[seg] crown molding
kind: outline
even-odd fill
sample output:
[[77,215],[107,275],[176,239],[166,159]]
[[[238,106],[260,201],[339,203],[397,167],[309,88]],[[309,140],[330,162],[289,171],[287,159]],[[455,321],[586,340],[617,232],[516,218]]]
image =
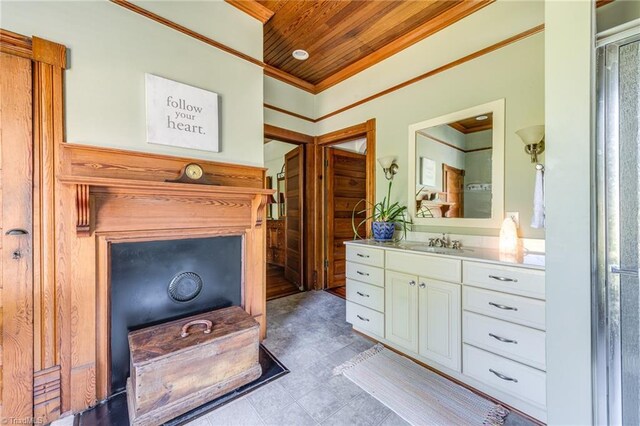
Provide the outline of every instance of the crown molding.
[[274,14],[274,12],[254,0],[225,0],[226,2],[258,20],[264,25]]

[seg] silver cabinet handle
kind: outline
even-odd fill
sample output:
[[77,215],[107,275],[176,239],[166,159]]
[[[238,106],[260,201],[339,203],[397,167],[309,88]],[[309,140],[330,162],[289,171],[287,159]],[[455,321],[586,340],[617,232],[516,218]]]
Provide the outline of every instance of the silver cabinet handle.
[[417,283],[413,280],[409,282],[410,287],[411,286],[415,286],[416,284]]
[[356,271],[358,275],[365,276],[369,276],[369,273],[362,272],[360,271]]
[[358,318],[363,321],[369,322],[370,320],[367,318],[363,317],[359,315],[357,315]]
[[423,289],[426,288],[426,284],[424,283],[420,283],[419,287]]
[[612,266],[611,268],[611,272],[612,274],[629,276],[636,277],[638,276],[638,271],[630,268],[621,268],[617,266]]
[[26,230],[22,229],[11,229],[6,232],[6,235],[12,236],[27,235],[28,235],[28,232]]
[[357,253],[357,256],[363,258],[367,258],[371,257],[369,255],[365,255],[361,253]]
[[501,342],[506,343],[510,343],[517,344],[519,343],[515,340],[508,339],[494,334],[493,333],[489,333],[488,335]]
[[503,282],[518,282],[518,280],[516,279],[505,277],[497,276],[493,275],[489,275],[489,278]]
[[514,378],[504,375],[490,368],[489,371],[501,379],[507,381],[511,381],[515,383],[518,383],[518,380]]
[[370,295],[363,293],[359,291],[357,291],[357,294],[363,297],[370,297]]
[[507,310],[518,311],[518,308],[513,307],[505,305],[499,304],[493,302],[489,302],[488,304],[495,307],[503,310]]

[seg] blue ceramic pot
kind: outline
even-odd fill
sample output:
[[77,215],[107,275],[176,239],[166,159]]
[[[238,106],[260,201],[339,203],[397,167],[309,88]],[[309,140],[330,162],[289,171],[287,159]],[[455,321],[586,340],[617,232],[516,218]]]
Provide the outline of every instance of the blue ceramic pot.
[[395,228],[395,223],[391,222],[373,221],[372,226],[373,238],[377,241],[389,241],[393,239]]

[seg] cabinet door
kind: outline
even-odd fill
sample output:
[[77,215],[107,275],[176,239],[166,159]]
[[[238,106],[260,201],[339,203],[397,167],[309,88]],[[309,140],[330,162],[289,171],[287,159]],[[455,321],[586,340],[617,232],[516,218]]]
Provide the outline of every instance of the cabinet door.
[[461,285],[431,280],[421,277],[419,287],[419,354],[454,370],[461,372]]
[[418,289],[417,282],[418,278],[415,276],[391,271],[387,271],[385,283],[385,335],[386,339],[416,353],[418,349]]

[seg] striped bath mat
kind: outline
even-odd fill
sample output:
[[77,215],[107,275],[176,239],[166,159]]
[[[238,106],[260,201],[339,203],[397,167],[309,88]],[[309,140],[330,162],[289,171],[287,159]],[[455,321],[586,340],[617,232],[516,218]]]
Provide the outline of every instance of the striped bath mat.
[[372,348],[358,355],[335,369],[334,374],[342,374],[396,413],[412,425],[502,425],[509,412],[505,408],[479,396],[459,385],[378,344]]

